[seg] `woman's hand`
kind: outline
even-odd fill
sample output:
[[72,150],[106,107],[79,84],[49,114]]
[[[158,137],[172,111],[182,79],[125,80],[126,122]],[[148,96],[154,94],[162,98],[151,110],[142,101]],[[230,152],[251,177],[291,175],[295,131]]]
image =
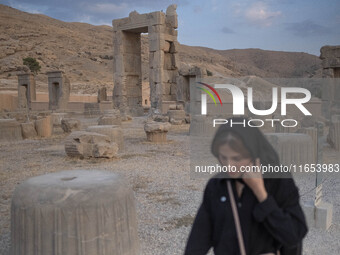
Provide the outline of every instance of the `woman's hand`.
[[[243,180],[253,192],[257,198],[259,202],[263,202],[268,196],[268,194],[265,188],[261,170],[260,167],[260,160],[258,157],[255,161],[257,171],[247,172],[245,172],[242,176]],[[249,166],[253,166],[252,162]]]

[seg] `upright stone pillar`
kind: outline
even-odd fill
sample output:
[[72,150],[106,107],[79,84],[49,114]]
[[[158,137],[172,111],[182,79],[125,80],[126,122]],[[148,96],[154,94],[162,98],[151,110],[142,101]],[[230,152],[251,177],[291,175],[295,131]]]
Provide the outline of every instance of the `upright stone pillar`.
[[140,14],[135,11],[130,13],[128,18],[113,20],[114,40],[114,81],[113,100],[115,107],[119,108],[123,114],[139,115],[143,115],[142,100],[142,82],[141,59],[141,33],[149,33],[149,71],[150,97],[151,107],[153,111],[161,111],[163,101],[176,100],[176,78],[178,73],[177,68],[177,49],[178,45],[177,38],[177,22],[176,5],[172,5],[167,8],[166,14],[162,12],[155,12],[144,14]]
[[99,103],[107,101],[107,92],[106,87],[103,87],[99,89],[98,90],[97,102]]
[[34,75],[30,73],[28,74],[21,74],[17,75],[18,77],[18,108],[21,109],[31,109],[31,103],[36,100],[36,86],[34,76]]
[[336,46],[323,46],[320,50],[321,54],[320,55],[320,59],[322,59],[323,77],[328,79],[323,88],[322,89],[322,112],[324,116],[330,120],[333,114],[340,114],[340,54],[340,45]]
[[66,109],[68,104],[70,93],[70,82],[68,78],[64,75],[63,75],[62,71],[50,71],[52,72],[47,72],[48,80],[49,103],[49,109],[51,110]]

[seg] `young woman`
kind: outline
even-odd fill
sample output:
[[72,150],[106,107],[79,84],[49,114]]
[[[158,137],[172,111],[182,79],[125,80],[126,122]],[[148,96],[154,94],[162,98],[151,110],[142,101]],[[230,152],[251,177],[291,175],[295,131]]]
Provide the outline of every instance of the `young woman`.
[[[254,127],[237,125],[232,127],[227,124],[220,126],[214,137],[211,148],[212,153],[219,161],[221,165],[233,166],[238,170],[226,174],[220,173],[209,180],[204,191],[203,200],[195,219],[186,246],[185,255],[205,255],[212,247],[216,255],[233,255],[244,254],[248,255],[271,254],[292,255],[302,254],[302,240],[308,231],[304,215],[299,203],[299,192],[290,174],[268,175],[257,172],[245,172],[240,170],[245,166],[279,165],[278,155],[258,128]],[[239,220],[239,231],[237,231],[235,211]],[[242,118],[233,118],[233,122],[244,122]],[[232,204],[233,197],[235,201],[234,214]]]

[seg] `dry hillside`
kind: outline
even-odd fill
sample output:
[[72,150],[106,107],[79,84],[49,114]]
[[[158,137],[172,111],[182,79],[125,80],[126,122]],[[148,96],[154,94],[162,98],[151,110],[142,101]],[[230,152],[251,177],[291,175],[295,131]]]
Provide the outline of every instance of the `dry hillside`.
[[[38,90],[47,91],[47,80],[45,72],[49,70],[58,69],[63,70],[70,79],[72,84],[72,91],[80,93],[94,93],[99,86],[113,87],[112,63],[113,54],[112,29],[108,26],[95,26],[83,23],[72,23],[60,21],[43,15],[26,13],[4,5],[0,5],[0,87],[15,87],[17,73],[24,71],[26,67],[22,65],[22,59],[26,57],[34,57],[39,61],[42,68],[37,77]],[[256,75],[262,77],[308,77],[320,73],[320,60],[315,56],[304,53],[295,53],[267,51],[257,49],[235,50],[227,50],[223,51],[200,47],[180,45],[179,56],[182,64],[197,65],[210,71],[215,75],[231,76],[248,75]],[[142,39],[143,51],[142,62],[148,62],[147,45],[147,38]],[[143,70],[144,79],[147,79],[147,69]]]

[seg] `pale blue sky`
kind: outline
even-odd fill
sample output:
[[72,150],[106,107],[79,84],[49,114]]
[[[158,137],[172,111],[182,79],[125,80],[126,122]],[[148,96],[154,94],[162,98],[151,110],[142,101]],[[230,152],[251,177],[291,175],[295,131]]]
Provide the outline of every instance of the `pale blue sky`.
[[125,1],[107,0],[98,1],[84,0],[61,0],[57,1],[43,0],[0,0],[0,3],[31,13],[41,13],[65,21],[73,21],[90,23],[96,25],[111,25],[112,19],[125,17],[133,10],[143,13],[161,10],[165,11],[168,5],[174,3],[178,5],[177,9],[179,25],[178,41],[183,44],[208,47],[221,50],[228,49],[259,48],[267,50],[293,51],[310,53],[318,56],[322,45],[340,45],[340,0],[334,0],[266,0],[260,1],[252,0],[224,1],[220,0],[192,1],[187,0],[181,1],[153,0],[129,0]]

